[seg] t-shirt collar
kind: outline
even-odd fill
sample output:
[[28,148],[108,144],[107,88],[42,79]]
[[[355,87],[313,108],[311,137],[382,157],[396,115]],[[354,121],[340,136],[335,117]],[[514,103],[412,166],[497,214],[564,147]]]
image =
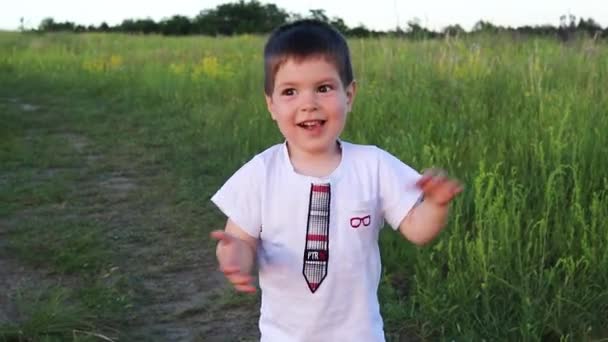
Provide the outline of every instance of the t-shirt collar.
[[283,155],[284,164],[287,168],[291,174],[299,178],[304,179],[312,183],[335,183],[343,174],[348,155],[348,144],[340,139],[336,139],[341,149],[341,159],[339,164],[336,168],[331,174],[326,177],[321,178],[317,177],[303,175],[295,171],[290,159],[286,139],[282,145]]

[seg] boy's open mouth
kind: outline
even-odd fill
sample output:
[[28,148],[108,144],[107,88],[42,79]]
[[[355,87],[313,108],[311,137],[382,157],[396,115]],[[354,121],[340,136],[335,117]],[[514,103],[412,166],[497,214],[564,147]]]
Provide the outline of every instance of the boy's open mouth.
[[308,120],[297,124],[297,126],[310,130],[323,126],[325,124],[326,120]]

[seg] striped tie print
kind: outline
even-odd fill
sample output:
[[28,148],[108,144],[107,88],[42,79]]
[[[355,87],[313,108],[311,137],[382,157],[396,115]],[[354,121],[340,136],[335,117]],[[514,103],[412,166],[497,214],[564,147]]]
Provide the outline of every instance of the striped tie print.
[[313,293],[317,290],[327,273],[329,253],[328,252],[328,241],[331,193],[329,184],[311,184],[307,225],[306,243],[305,247],[303,267],[303,274],[309,288]]

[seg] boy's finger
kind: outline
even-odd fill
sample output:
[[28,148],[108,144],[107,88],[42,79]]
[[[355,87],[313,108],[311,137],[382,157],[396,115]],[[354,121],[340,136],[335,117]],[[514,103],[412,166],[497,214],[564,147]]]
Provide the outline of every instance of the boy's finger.
[[240,268],[237,266],[227,266],[225,267],[220,267],[220,271],[224,273],[225,275],[229,275],[233,274],[238,273],[240,272]]
[[436,176],[429,180],[422,188],[423,192],[426,193],[432,193],[435,191],[446,182],[445,178],[441,176]]
[[233,275],[228,278],[231,283],[235,285],[247,285],[252,283],[253,279],[251,276],[235,275]]
[[250,285],[235,285],[234,287],[237,291],[241,292],[250,293],[254,293],[256,292],[256,288],[254,286]]
[[451,184],[452,186],[451,190],[453,195],[456,195],[462,192],[463,190],[463,186],[459,183],[455,181],[452,181]]
[[450,202],[461,192],[463,188],[458,182],[452,181],[447,181],[441,188],[437,190],[439,193],[438,199],[439,197],[438,205],[446,205]]
[[221,242],[228,243],[232,241],[233,239],[232,235],[224,231],[218,230],[214,231],[212,231],[210,235],[213,238]]
[[230,274],[226,275],[226,276],[230,282],[234,283],[238,283],[249,282],[252,280],[252,276],[251,276],[247,274],[237,273],[232,273],[234,274]]
[[423,188],[432,178],[432,176],[428,175],[423,175],[416,183],[416,184],[419,188]]
[[457,195],[458,193],[462,192],[462,187],[458,182],[454,181],[447,181],[444,187],[446,195],[453,197]]
[[460,186],[458,182],[452,181],[447,181],[443,186],[441,191],[446,194],[445,195],[445,196],[451,198],[455,197],[458,193],[462,191]]

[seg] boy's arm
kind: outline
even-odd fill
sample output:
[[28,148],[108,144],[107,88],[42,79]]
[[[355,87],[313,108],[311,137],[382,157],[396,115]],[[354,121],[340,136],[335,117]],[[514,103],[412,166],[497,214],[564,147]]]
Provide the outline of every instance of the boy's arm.
[[224,231],[219,230],[211,233],[212,237],[218,240],[218,244],[216,250],[216,254],[222,271],[237,290],[248,292],[254,292],[255,288],[252,284],[253,279],[251,275],[256,258],[258,240],[247,233],[236,224],[232,220],[228,219]]
[[434,204],[429,201],[424,201],[413,209],[403,220],[399,226],[399,230],[404,237],[416,245],[423,245],[433,240],[439,233],[446,224],[448,213],[448,206],[446,205],[442,206]]
[[428,170],[416,184],[423,191],[424,199],[419,205],[415,206],[399,225],[399,229],[402,235],[412,242],[418,245],[423,245],[431,241],[436,237],[446,224],[449,210],[449,204],[454,197],[462,191],[462,187],[457,181],[446,178],[442,171],[434,170]]

